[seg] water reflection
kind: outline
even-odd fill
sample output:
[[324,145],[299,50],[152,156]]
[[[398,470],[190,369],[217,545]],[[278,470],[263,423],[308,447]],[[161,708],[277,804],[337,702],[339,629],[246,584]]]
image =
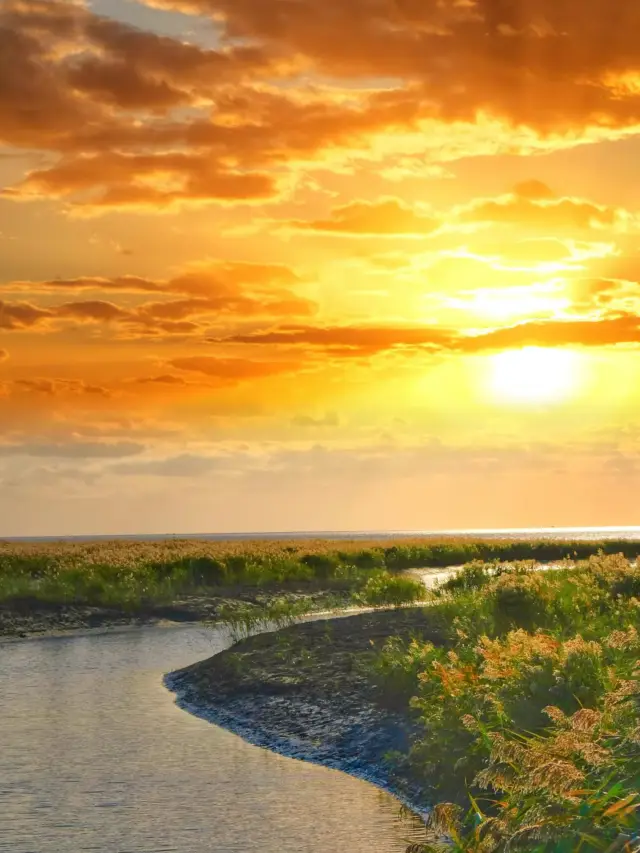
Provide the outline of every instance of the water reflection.
[[179,710],[161,682],[162,674],[209,655],[225,646],[225,637],[218,631],[192,628],[152,629],[80,637],[25,641],[0,645],[0,850],[15,853],[76,853],[99,850],[108,853],[156,853],[160,851],[235,853],[282,853],[312,851],[348,853],[404,853],[407,840],[421,837],[416,825],[401,816],[397,801],[374,787],[331,770],[287,759],[248,745],[235,736]]

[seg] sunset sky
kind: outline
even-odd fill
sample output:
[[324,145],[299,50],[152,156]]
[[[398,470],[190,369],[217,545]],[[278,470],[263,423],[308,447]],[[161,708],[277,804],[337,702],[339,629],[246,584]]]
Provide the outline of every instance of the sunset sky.
[[640,518],[640,5],[635,0],[68,0],[0,0],[0,535],[291,530],[445,529],[638,524]]

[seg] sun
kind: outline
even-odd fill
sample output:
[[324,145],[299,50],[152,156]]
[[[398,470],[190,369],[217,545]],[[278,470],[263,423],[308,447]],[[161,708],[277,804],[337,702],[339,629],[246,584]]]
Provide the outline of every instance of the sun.
[[542,403],[559,402],[571,396],[577,389],[579,382],[579,357],[577,352],[568,349],[533,347],[526,347],[521,349],[504,351],[490,357],[490,384],[493,395],[500,399],[520,403]]

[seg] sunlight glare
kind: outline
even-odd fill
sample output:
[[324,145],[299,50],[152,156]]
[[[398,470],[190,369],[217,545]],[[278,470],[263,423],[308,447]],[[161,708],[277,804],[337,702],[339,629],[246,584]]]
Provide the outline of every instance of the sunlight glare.
[[576,391],[579,383],[579,356],[577,352],[566,349],[532,347],[515,350],[506,350],[490,357],[490,385],[494,396],[505,401],[527,403],[556,402],[566,399]]
[[570,298],[558,296],[558,287],[556,281],[543,287],[515,287],[495,289],[484,288],[476,291],[465,299],[448,299],[449,306],[459,308],[495,320],[504,320],[514,317],[527,316],[550,315],[563,311],[570,307],[571,303]]

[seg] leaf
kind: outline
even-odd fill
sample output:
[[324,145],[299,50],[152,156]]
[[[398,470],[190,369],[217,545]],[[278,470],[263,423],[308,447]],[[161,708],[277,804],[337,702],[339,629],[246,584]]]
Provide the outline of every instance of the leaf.
[[[638,796],[637,792],[632,792],[624,798],[618,801],[604,811],[603,817],[607,817],[617,813],[624,809],[626,814],[628,810],[624,807],[628,807]],[[632,809],[638,807],[640,803],[633,805]]]

